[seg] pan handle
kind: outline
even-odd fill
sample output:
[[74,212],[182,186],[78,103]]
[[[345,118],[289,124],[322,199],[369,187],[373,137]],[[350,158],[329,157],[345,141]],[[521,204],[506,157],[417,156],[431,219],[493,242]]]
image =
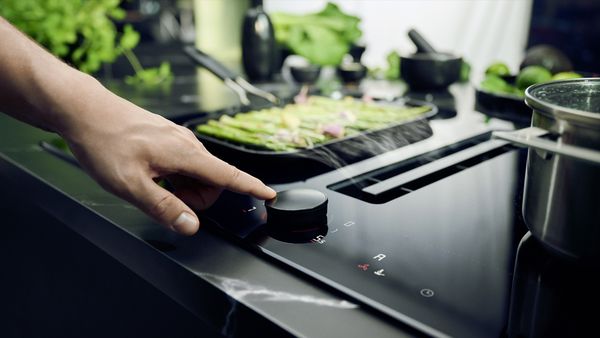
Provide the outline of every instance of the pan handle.
[[530,127],[514,131],[496,131],[492,133],[492,137],[508,141],[514,144],[542,150],[552,153],[566,156],[600,165],[600,151],[569,145],[559,143],[542,138],[540,137],[548,133],[548,131],[537,127]]
[[239,76],[236,74],[214,58],[192,46],[184,46],[184,52],[197,64],[205,68],[218,77],[222,80],[228,80],[226,79],[234,80]]
[[184,46],[184,51],[196,64],[203,67],[222,80],[230,89],[234,91],[243,105],[246,106],[250,105],[250,101],[245,90],[237,81],[242,78],[236,74],[214,58],[203,52],[193,46]]

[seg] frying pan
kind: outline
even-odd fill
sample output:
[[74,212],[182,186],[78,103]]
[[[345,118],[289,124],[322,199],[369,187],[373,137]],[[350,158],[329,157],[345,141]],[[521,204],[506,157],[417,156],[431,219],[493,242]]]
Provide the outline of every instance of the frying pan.
[[417,48],[417,53],[407,56],[401,56],[400,69],[401,76],[411,89],[422,90],[429,90],[442,89],[459,80],[463,61],[461,57],[449,53],[437,52],[414,28],[408,31],[408,35]]
[[300,180],[334,169],[342,167],[406,145],[426,139],[433,134],[428,118],[438,113],[437,107],[430,103],[413,100],[405,100],[391,104],[403,104],[409,106],[430,106],[430,111],[414,119],[393,124],[381,129],[369,131],[333,140],[315,145],[310,148],[287,151],[277,151],[228,141],[200,133],[196,131],[196,126],[207,123],[211,119],[217,119],[224,115],[232,116],[240,112],[240,108],[230,108],[186,121],[182,124],[192,130],[196,136],[211,153],[268,183],[282,183]]
[[383,128],[328,141],[309,148],[283,152],[231,142],[197,132],[196,126],[207,123],[211,119],[217,119],[224,115],[234,115],[238,113],[268,107],[264,105],[252,105],[247,98],[247,93],[265,98],[272,105],[280,106],[289,103],[259,89],[258,91],[250,84],[216,60],[205,53],[190,46],[185,48],[185,53],[199,65],[204,67],[222,80],[240,96],[241,107],[233,107],[184,121],[182,124],[190,129],[209,151],[224,160],[269,183],[283,183],[305,178],[359,161],[430,137],[433,133],[427,119],[437,114],[438,110],[436,106],[430,103],[411,99],[404,99],[385,104],[400,104],[408,106],[430,106],[430,111],[414,119],[391,124]]

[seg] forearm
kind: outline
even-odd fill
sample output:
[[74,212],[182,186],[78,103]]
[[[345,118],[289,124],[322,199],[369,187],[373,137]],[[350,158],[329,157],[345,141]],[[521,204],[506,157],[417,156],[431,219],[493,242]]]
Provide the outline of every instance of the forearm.
[[[182,201],[199,210],[209,207],[218,197],[223,188],[265,199],[275,198],[275,192],[257,179],[214,157],[205,149],[190,130],[133,104],[110,92],[93,78],[66,65],[15,29],[0,17],[0,110],[36,126],[59,133],[66,141],[82,167],[106,189],[131,202],[169,228],[181,233],[190,235],[198,231],[199,221],[193,210]],[[156,178],[167,178],[175,188],[174,193],[162,188],[155,183]]]
[[[73,119],[77,118],[77,112],[83,113],[88,111],[93,92],[98,93],[98,87],[102,87],[95,79],[67,65],[42,48],[0,17],[0,92],[0,111],[31,124],[44,129],[62,133],[67,131]],[[101,93],[107,91],[102,88]]]

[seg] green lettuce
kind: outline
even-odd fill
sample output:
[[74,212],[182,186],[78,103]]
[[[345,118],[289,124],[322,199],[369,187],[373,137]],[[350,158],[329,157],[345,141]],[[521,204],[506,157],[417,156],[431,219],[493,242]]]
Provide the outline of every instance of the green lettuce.
[[360,38],[363,32],[359,29],[360,18],[342,12],[338,6],[329,2],[324,9],[319,12],[305,15],[299,15],[277,12],[270,15],[274,27],[276,39],[278,43],[288,48],[294,53],[307,58],[311,63],[319,65],[339,65],[343,58],[348,52],[352,44]]

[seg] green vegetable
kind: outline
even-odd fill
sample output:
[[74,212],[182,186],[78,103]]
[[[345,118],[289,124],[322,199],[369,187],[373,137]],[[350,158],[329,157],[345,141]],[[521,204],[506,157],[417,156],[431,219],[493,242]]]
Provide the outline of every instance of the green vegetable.
[[[111,63],[120,55],[127,52],[131,55],[127,58],[130,62],[134,56],[132,50],[139,42],[139,34],[129,25],[125,25],[123,32],[118,32],[113,21],[124,19],[126,12],[119,6],[122,0],[1,0],[0,5],[0,15],[46,48],[52,53],[81,70],[88,73],[93,73],[100,69],[103,63]],[[159,79],[164,78],[164,68],[152,76],[153,71],[140,76],[139,82],[155,83]],[[140,66],[135,70],[137,75],[143,70]]]
[[549,70],[541,66],[534,65],[523,68],[516,76],[515,85],[507,82],[503,77],[510,75],[508,66],[501,62],[497,62],[490,65],[486,70],[486,75],[484,79],[481,83],[481,88],[489,92],[494,93],[523,96],[526,88],[534,84],[555,80],[577,78],[581,77],[581,75],[573,72],[564,72],[558,73],[553,76]]
[[91,73],[99,69],[103,62],[112,62],[119,54],[118,33],[111,19],[123,19],[126,13],[119,6],[120,0],[100,0],[96,1],[70,0],[3,0],[0,6],[0,14],[15,26],[47,48],[54,54],[64,59],[83,71]]
[[522,69],[517,76],[516,81],[516,85],[518,89],[524,90],[528,87],[534,84],[539,83],[550,81],[552,77],[552,75],[549,70],[543,67],[539,66],[529,66]]
[[504,63],[500,62],[496,62],[488,66],[488,67],[485,71],[486,76],[487,75],[494,75],[502,77],[503,76],[507,76],[511,75],[509,67]]
[[387,64],[388,62],[388,67],[385,71],[384,75],[386,79],[392,80],[396,80],[399,79],[400,75],[400,61],[401,59],[399,53],[394,50],[387,54],[386,58]]
[[125,82],[130,85],[139,85],[148,87],[152,87],[160,85],[167,85],[171,83],[173,79],[173,73],[172,75],[170,64],[167,62],[162,62],[159,67],[142,69],[136,69],[136,74],[133,76],[128,76],[125,78]]
[[556,80],[571,79],[580,78],[583,76],[575,72],[560,72],[555,74],[554,74],[551,79],[552,81]]
[[504,80],[504,79],[496,75],[488,74],[481,83],[481,88],[489,92],[494,93],[524,96],[524,93]]
[[300,104],[290,104],[282,108],[275,107],[244,113],[240,113],[233,116],[224,115],[217,120],[210,120],[196,127],[197,132],[207,135],[233,142],[278,151],[287,151],[306,148],[337,138],[358,133],[362,131],[379,129],[417,117],[430,110],[428,106],[416,107],[408,107],[392,105],[384,105],[360,101],[350,98],[335,100],[323,97],[310,97],[306,103]]
[[468,81],[470,77],[471,67],[469,63],[467,61],[463,60],[461,66],[459,81],[460,82],[466,82]]
[[305,15],[299,15],[277,12],[270,15],[273,24],[277,42],[287,47],[294,53],[305,57],[312,63],[319,65],[338,65],[349,51],[351,44],[360,38],[362,33],[358,26],[360,22],[359,18],[342,12],[337,5],[328,2],[326,7],[320,12]]

